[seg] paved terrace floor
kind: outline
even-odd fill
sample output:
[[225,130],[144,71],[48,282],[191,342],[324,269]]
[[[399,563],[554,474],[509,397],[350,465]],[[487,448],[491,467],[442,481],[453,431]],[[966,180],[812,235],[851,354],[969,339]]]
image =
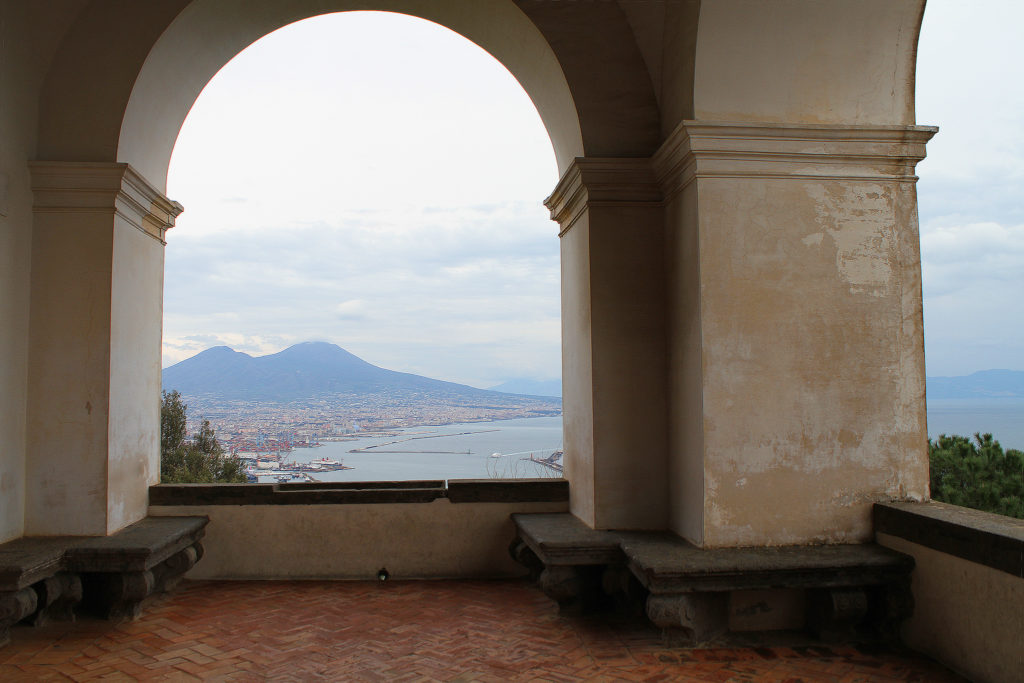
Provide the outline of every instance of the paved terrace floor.
[[12,643],[0,651],[0,681],[170,680],[279,681],[752,681],[801,682],[962,681],[935,663],[907,652],[834,646],[682,649],[665,646],[658,631],[644,624],[561,616],[553,603],[527,583],[503,581],[343,582],[190,582],[149,604],[142,619],[121,625],[90,619],[13,630]]

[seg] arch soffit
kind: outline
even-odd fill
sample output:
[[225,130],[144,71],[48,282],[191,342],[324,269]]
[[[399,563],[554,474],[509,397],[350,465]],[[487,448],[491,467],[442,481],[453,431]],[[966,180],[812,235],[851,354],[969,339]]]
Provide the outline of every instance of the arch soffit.
[[570,90],[554,53],[535,25],[510,1],[450,0],[444,3],[424,3],[413,0],[294,0],[286,4],[271,0],[194,0],[176,17],[151,50],[133,88],[120,131],[116,159],[131,163],[154,182],[164,185],[169,157],[182,122],[202,89],[222,66],[253,42],[279,28],[299,20],[331,12],[368,9],[397,12],[433,21],[454,31],[480,45],[512,72],[535,104],[551,138],[560,169],[566,168],[573,158],[585,154],[579,119]]
[[880,126],[910,126],[915,124],[914,93],[917,43],[924,9],[924,0],[864,0],[854,3],[782,0],[766,3],[761,0],[702,0],[696,43],[693,89],[693,118],[697,120]]

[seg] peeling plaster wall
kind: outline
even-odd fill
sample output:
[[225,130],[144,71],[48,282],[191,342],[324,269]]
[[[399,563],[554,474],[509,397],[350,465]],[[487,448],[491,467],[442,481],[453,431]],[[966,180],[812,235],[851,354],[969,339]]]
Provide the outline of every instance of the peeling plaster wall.
[[428,578],[493,578],[525,575],[525,569],[512,560],[507,549],[515,534],[511,513],[560,512],[567,510],[567,503],[454,503],[442,498],[426,504],[191,506],[152,506],[148,512],[155,516],[206,515],[211,519],[203,543],[205,555],[188,576],[195,579],[291,579],[320,578],[373,580],[380,568],[387,568],[393,579]]
[[876,499],[924,499],[927,495],[919,269],[913,184],[893,182],[734,178],[699,180],[702,347],[705,457],[705,544],[709,546],[866,541],[871,538],[870,503]]

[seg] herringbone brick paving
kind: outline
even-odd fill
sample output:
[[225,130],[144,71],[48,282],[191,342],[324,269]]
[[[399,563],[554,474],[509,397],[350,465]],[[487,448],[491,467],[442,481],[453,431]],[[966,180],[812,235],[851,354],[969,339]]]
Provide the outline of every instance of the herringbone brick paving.
[[11,645],[0,649],[0,681],[78,681],[101,680],[190,681],[576,681],[813,682],[962,681],[933,662],[905,652],[877,651],[847,647],[780,647],[685,649],[666,646],[656,630],[638,622],[560,616],[555,605],[529,584],[514,581],[326,582],[238,582],[186,582],[176,593],[153,601],[139,621],[118,625],[91,619],[13,630]]

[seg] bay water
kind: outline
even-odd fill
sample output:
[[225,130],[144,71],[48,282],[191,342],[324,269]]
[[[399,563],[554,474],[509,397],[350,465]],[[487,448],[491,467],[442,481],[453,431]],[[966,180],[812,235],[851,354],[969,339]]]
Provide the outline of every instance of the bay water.
[[[554,470],[530,461],[530,457],[543,458],[562,448],[562,417],[555,416],[408,428],[390,431],[390,436],[354,436],[352,441],[326,442],[319,448],[295,449],[285,459],[292,462],[307,462],[322,458],[342,461],[353,469],[316,473],[315,478],[320,481],[348,481],[497,478],[520,478],[561,476]],[[1024,449],[1024,399],[933,399],[928,401],[928,436],[935,440],[940,434],[972,436],[975,432],[990,433],[1006,448]],[[261,481],[272,481],[267,477],[261,477]]]
[[[319,481],[396,481],[448,479],[557,477],[561,474],[543,465],[529,461],[530,456],[545,458],[562,447],[562,418],[557,416],[432,426],[421,426],[389,431],[393,436],[355,436],[353,441],[325,442],[320,447],[295,449],[286,455],[286,461],[301,463],[323,458],[342,461],[352,469],[317,473],[312,476]],[[261,481],[271,481],[266,477],[261,477]]]

